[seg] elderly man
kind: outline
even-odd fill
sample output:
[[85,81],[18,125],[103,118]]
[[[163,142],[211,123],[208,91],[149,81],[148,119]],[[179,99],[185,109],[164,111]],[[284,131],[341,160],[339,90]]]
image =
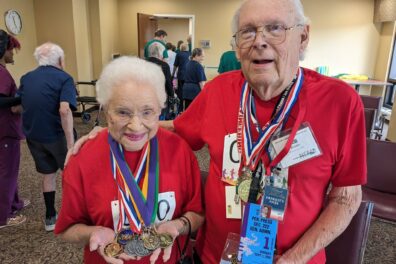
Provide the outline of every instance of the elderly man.
[[20,83],[20,89],[18,93],[21,97],[23,112],[22,116],[23,122],[23,130],[27,139],[27,143],[36,165],[36,169],[43,177],[43,192],[46,209],[45,227],[46,231],[51,231],[55,228],[55,224],[57,215],[55,208],[56,173],[59,169],[63,170],[63,165],[68,148],[72,147],[74,143],[73,132],[73,124],[72,109],[76,110],[76,91],[72,77],[64,71],[64,52],[58,45],[51,43],[46,43],[36,48],[34,55],[39,65],[36,69],[22,76]]
[[[277,244],[277,263],[325,263],[324,248],[344,230],[359,207],[361,199],[361,184],[365,184],[366,176],[364,117],[362,103],[354,90],[340,81],[322,76],[310,70],[299,67],[299,59],[303,57],[309,38],[309,27],[299,0],[252,0],[243,2],[234,17],[233,25],[237,56],[241,62],[242,70],[223,74],[209,82],[187,111],[173,122],[175,131],[189,142],[190,146],[196,150],[208,144],[211,157],[209,173],[205,188],[206,221],[197,239],[197,250],[203,263],[218,263],[228,232],[240,232],[241,222],[226,214],[226,205],[233,202],[226,199],[226,188],[231,185],[222,180],[222,172],[228,169],[223,161],[230,155],[229,138],[234,138],[241,154],[239,179],[230,182],[242,188],[245,167],[252,171],[261,160],[267,175],[272,175],[272,171],[286,154],[281,152],[275,157],[269,157],[267,147],[273,137],[280,130],[299,128],[299,124],[306,123],[311,127],[307,137],[316,139],[321,155],[282,169],[288,179],[288,197],[283,220],[278,223]],[[324,198],[330,184],[332,188],[328,196],[328,203],[324,206]]]
[[[241,62],[242,70],[222,74],[206,84],[203,90],[187,110],[175,120],[164,123],[184,138],[195,151],[207,144],[210,152],[210,165],[204,193],[205,213],[206,220],[197,238],[196,249],[203,263],[219,263],[228,232],[239,233],[241,229],[241,200],[248,203],[250,208],[262,196],[262,207],[272,205],[266,202],[272,198],[267,190],[278,190],[284,205],[276,216],[273,205],[269,216],[277,221],[275,263],[326,263],[324,248],[344,230],[359,207],[361,199],[361,186],[366,181],[365,136],[363,106],[357,93],[343,82],[323,76],[311,70],[299,67],[299,59],[303,57],[309,38],[309,29],[300,0],[249,0],[243,2],[235,14],[233,21],[233,31],[235,35],[237,56]],[[264,194],[259,196],[258,189],[262,189],[264,181]]]

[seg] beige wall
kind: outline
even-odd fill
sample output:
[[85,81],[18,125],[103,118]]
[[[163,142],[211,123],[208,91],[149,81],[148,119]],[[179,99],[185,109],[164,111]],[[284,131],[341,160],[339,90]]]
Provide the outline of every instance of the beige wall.
[[70,0],[59,1],[47,0],[34,0],[34,6],[37,40],[38,45],[49,41],[60,45],[63,49],[65,53],[65,57],[66,65],[65,69],[76,81],[78,78],[77,62],[76,53],[76,44],[73,19],[73,2]]
[[169,18],[167,19],[162,18],[158,19],[158,28],[162,29],[166,31],[168,35],[166,39],[166,42],[170,42],[174,45],[176,46],[178,41],[183,40],[185,44],[186,42],[187,37],[189,34],[189,19],[185,18]]
[[[88,81],[92,80],[93,72],[92,59],[91,48],[89,23],[88,8],[88,0],[73,0],[73,12],[75,36],[76,58],[78,79],[75,81]],[[93,95],[93,89],[88,88],[83,86],[79,87],[80,93]]]
[[[36,67],[36,63],[32,55],[34,51],[37,42],[36,37],[36,32],[35,15],[33,11],[34,10],[32,1],[20,0],[0,0],[0,14],[3,15],[6,11],[10,9],[15,9],[20,13],[22,21],[22,30],[20,34],[15,37],[20,41],[22,47],[20,51],[14,55],[15,65],[7,65],[7,69],[8,69],[18,85],[20,77],[28,71],[32,70]],[[0,19],[0,29],[6,30],[4,22],[3,16]]]
[[112,58],[112,53],[120,53],[119,46],[119,40],[118,9],[118,0],[99,0],[100,6],[99,5],[100,15],[100,26],[102,54],[102,66],[106,65]]
[[379,40],[380,30],[378,25],[373,24],[373,12],[374,7],[373,0],[334,0],[330,1],[322,0],[302,0],[305,10],[306,15],[311,19],[311,28],[310,41],[305,59],[302,63],[302,65],[313,69],[318,66],[329,66],[331,75],[342,73],[361,74],[366,74],[373,78]]
[[194,1],[172,0],[163,1],[153,0],[119,0],[120,46],[122,54],[137,54],[138,47],[137,36],[137,13],[156,14],[167,14],[190,15],[195,15],[195,41],[194,46],[198,47],[199,41],[205,39],[211,40],[212,47],[206,51],[206,55],[204,64],[208,66],[217,66],[220,56],[222,52],[229,49],[229,40],[231,37],[231,32],[230,25],[234,10],[238,7],[241,0],[206,0]]

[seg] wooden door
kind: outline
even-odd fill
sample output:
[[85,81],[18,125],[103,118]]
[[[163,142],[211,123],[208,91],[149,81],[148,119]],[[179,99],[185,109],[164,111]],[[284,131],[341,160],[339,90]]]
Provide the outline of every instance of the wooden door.
[[150,40],[154,38],[154,34],[158,27],[158,23],[157,19],[153,15],[138,13],[137,15],[138,23],[138,48],[139,56],[140,58],[144,58],[144,47],[146,43]]

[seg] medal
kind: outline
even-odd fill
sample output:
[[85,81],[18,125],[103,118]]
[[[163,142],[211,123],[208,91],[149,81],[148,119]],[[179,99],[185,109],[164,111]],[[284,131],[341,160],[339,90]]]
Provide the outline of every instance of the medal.
[[160,239],[157,234],[154,234],[152,233],[146,236],[142,237],[143,244],[146,249],[153,251],[158,248],[160,247]]
[[247,180],[243,180],[238,186],[238,194],[241,200],[245,202],[249,201],[248,200],[249,195],[250,187],[252,180],[253,179],[245,179]]
[[122,245],[126,245],[127,242],[133,239],[135,235],[132,230],[128,229],[121,230],[118,234],[116,239],[118,243]]
[[167,233],[163,233],[158,235],[160,240],[160,247],[162,248],[166,248],[171,245],[173,244],[173,237],[169,234]]
[[123,251],[123,249],[121,245],[115,242],[113,242],[105,246],[104,250],[104,254],[109,257],[113,257],[114,258],[119,256]]

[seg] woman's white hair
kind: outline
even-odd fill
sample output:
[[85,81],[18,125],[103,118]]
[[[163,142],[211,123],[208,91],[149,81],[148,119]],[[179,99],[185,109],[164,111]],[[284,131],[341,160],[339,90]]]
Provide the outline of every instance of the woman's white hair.
[[37,47],[34,52],[34,56],[36,60],[40,66],[48,66],[46,65],[55,66],[59,66],[64,59],[64,52],[62,48],[58,45],[50,42],[47,42]]
[[104,67],[99,79],[96,84],[97,100],[101,105],[107,105],[112,95],[113,89],[121,83],[130,80],[138,84],[141,83],[149,84],[155,90],[158,100],[159,106],[164,109],[166,98],[165,85],[165,77],[160,67],[155,64],[136,57],[126,56],[122,56],[112,61]]

